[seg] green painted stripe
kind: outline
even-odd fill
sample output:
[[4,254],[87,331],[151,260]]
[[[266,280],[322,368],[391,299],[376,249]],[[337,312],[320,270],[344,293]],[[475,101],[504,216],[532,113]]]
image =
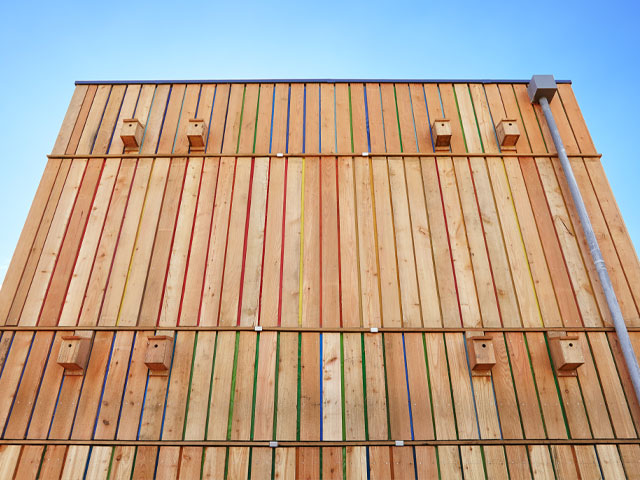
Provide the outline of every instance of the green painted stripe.
[[364,339],[364,335],[360,333],[361,339],[362,361],[363,401],[364,418],[365,432],[365,437],[368,442],[369,439],[368,419],[367,398],[367,394],[366,371],[366,357]]
[[234,357],[232,378],[230,395],[229,408],[228,420],[227,435],[227,440],[231,440],[232,423],[235,395],[235,390],[237,375],[237,368],[238,358],[239,344],[240,332],[236,332],[235,345],[235,350]]
[[424,356],[426,367],[427,377],[427,381],[429,392],[430,405],[432,422],[434,435],[434,438],[437,438],[435,415],[433,404],[433,399],[432,386],[430,376],[430,367],[427,353],[426,344],[426,338],[424,333],[422,333],[422,340],[424,352]]
[[198,338],[199,333],[196,331],[194,342],[190,374],[187,395],[184,420],[183,426],[182,437],[183,441],[185,438],[187,422],[188,417],[190,400],[192,385],[193,376]]
[[394,83],[393,87],[394,93],[394,97],[396,113],[396,118],[397,124],[400,143],[400,151],[403,152],[402,134],[399,117],[399,113],[397,99],[396,85]]
[[217,347],[218,335],[216,334],[214,345],[214,353],[212,361],[211,376],[209,386],[209,390],[207,410],[205,430],[205,434],[204,436],[205,440],[208,439],[208,429],[210,417],[211,403],[211,397],[212,393],[215,364],[217,352]]
[[[256,347],[255,351],[254,372],[253,392],[251,414],[250,440],[254,440],[255,411],[258,373],[259,355],[260,333],[256,333]],[[251,453],[249,459],[251,461]]]
[[273,420],[272,439],[276,441],[277,427],[278,400],[279,380],[279,374],[280,352],[280,332],[277,332],[276,358],[275,361],[275,374],[274,397],[274,411]]

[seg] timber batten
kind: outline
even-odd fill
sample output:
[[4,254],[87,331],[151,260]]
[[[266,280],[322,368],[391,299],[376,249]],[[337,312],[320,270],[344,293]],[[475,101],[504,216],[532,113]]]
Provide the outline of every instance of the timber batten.
[[[211,478],[314,478],[414,478],[513,478],[632,477],[638,473],[640,414],[590,254],[540,108],[530,104],[523,81],[318,81],[78,82],[0,294],[0,472],[7,478],[31,478],[44,471],[53,476]],[[602,250],[635,348],[640,348],[640,265],[569,83],[561,83],[551,105]],[[69,332],[90,351],[69,376],[57,360]],[[494,349],[475,375],[471,335],[481,334]],[[585,363],[565,358],[553,345],[558,332],[568,332]],[[434,150],[433,121],[450,119],[450,151]],[[122,137],[123,120],[136,119],[142,127]],[[499,131],[501,122],[516,120],[519,133]],[[497,142],[506,136],[516,143],[506,153]],[[165,349],[156,359],[148,344],[155,341]],[[559,359],[564,359],[571,375],[559,374]]]

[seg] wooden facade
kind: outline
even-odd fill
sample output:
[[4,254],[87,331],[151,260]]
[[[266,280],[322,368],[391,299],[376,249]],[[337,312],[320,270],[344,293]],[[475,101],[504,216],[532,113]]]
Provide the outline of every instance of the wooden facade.
[[[213,83],[77,84],[0,293],[0,478],[170,478],[251,479],[640,478],[640,412],[582,230],[541,111],[529,103],[524,83],[330,83]],[[597,235],[636,351],[640,351],[640,265],[570,85],[563,82],[551,105]],[[573,336],[585,362],[567,376],[553,360],[549,339],[568,332]],[[472,370],[470,337],[483,334],[494,348],[494,361],[483,374]],[[495,128],[503,119],[515,119],[521,133],[514,150],[500,151]],[[124,119],[137,119],[144,128],[139,150],[125,152],[120,134]],[[439,117],[451,121],[451,151],[434,151],[430,126]],[[71,335],[88,347],[88,359],[73,357],[67,370],[57,362]],[[205,120],[205,152],[190,151],[187,129],[192,118]],[[151,355],[149,337],[170,337],[157,340],[168,356]]]

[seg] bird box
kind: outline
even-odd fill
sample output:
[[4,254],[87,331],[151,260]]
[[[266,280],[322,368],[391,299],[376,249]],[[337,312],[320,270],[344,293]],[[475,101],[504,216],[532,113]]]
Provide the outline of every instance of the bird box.
[[472,371],[472,375],[481,376],[488,376],[496,362],[492,337],[488,336],[471,336],[467,338],[468,351],[470,366]]
[[520,133],[516,120],[512,119],[504,119],[496,126],[496,131],[499,143],[502,150],[515,150],[518,139],[519,139]]
[[189,142],[189,144],[192,150],[204,150],[205,144],[206,126],[204,120],[198,119],[190,119],[187,128],[187,135]]
[[435,119],[432,125],[432,131],[434,146],[436,151],[449,151],[452,133],[450,121],[446,119]]
[[126,151],[139,150],[142,140],[144,129],[142,125],[136,118],[132,119],[124,119],[123,122],[120,135]]
[[63,336],[60,344],[57,363],[65,369],[65,374],[72,375],[82,375],[87,364],[90,348],[90,338],[73,335]]
[[557,375],[562,376],[577,376],[577,368],[584,363],[584,357],[578,336],[553,336],[549,338],[549,345],[553,362],[555,366]]
[[168,375],[169,370],[171,365],[171,361],[173,352],[173,337],[169,336],[153,336],[148,338],[147,349],[145,355],[145,364],[153,375]]

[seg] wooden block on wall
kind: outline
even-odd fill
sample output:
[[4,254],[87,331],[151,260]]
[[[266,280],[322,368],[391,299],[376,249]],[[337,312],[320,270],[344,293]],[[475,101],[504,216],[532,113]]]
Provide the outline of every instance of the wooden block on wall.
[[496,362],[492,337],[488,336],[469,336],[467,339],[469,361],[472,372],[472,375],[483,376],[488,376]]
[[187,134],[190,146],[192,150],[204,150],[205,146],[206,126],[204,120],[200,119],[190,119],[187,129]]
[[142,124],[135,118],[133,119],[124,119],[120,135],[126,151],[139,150],[141,144],[144,131]]
[[518,141],[520,134],[516,119],[504,119],[496,126],[496,131],[500,145],[502,150],[515,150],[517,141]]
[[446,119],[435,119],[432,125],[432,131],[434,146],[436,151],[447,151],[450,149],[450,145],[452,133],[450,121]]
[[145,363],[149,370],[151,375],[168,375],[171,364],[173,349],[173,337],[169,336],[153,336],[148,338],[148,342],[145,357]]
[[63,336],[58,355],[57,363],[65,369],[65,374],[72,375],[82,375],[86,366],[88,360],[90,348],[90,339],[85,337],[70,335],[68,336]]
[[553,362],[555,366],[557,375],[562,376],[577,376],[577,368],[584,363],[584,357],[578,336],[565,336],[549,336],[549,345]]

